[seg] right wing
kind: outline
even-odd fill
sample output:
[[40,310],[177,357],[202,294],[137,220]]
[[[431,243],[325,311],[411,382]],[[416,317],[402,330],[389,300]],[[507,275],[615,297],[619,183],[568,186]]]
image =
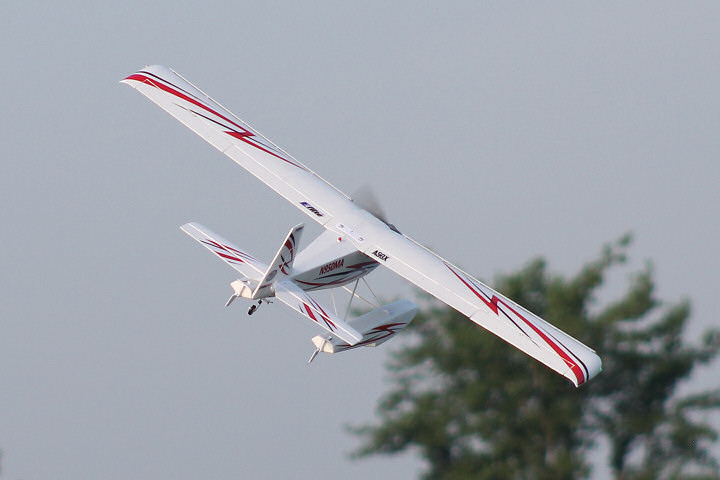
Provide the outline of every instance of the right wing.
[[382,252],[381,263],[388,268],[465,315],[476,323],[567,378],[577,387],[601,371],[601,360],[593,350],[574,338],[458,268],[408,237],[392,232],[379,226],[368,226],[362,230],[367,239],[364,252],[370,256],[373,252]]
[[282,280],[275,283],[276,298],[284,303],[294,310],[308,318],[318,325],[351,345],[355,345],[362,340],[362,334],[333,314],[325,309],[314,299],[290,280]]

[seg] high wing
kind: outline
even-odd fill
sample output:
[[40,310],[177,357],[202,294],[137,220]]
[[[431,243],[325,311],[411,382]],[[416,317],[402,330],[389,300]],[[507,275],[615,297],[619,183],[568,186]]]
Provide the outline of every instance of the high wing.
[[593,350],[513,302],[411,239],[399,233],[371,214],[354,204],[348,197],[261,135],[194,86],[167,67],[149,66],[122,81],[135,88],[262,181],[314,220],[352,243],[357,249],[462,313],[478,324],[569,379],[577,386],[591,378],[601,370],[601,361]]
[[350,202],[349,198],[253,129],[203,92],[169,68],[155,65],[146,67],[142,70],[121,80],[140,92],[266,184],[306,214],[323,225],[331,221],[338,212],[338,207]]
[[550,324],[407,237],[399,235],[390,235],[377,229],[375,234],[362,230],[378,247],[382,246],[386,266],[395,272],[467,316],[473,321],[564,376],[578,386],[591,378],[601,371],[601,361],[594,351],[569,335]]

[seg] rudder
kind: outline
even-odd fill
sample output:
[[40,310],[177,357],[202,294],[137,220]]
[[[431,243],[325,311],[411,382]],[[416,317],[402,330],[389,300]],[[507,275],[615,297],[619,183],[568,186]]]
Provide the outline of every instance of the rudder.
[[253,299],[269,297],[274,294],[272,286],[280,279],[291,275],[292,268],[298,249],[298,245],[304,229],[304,224],[299,224],[292,228],[286,237],[261,280],[252,295]]

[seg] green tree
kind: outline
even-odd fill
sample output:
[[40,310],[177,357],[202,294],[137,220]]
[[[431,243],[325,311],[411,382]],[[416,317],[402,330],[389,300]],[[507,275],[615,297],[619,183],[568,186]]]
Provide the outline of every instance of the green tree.
[[690,345],[682,338],[691,313],[688,301],[668,305],[655,297],[653,271],[650,265],[633,274],[627,290],[615,302],[599,306],[597,296],[611,268],[625,262],[625,253],[630,240],[628,236],[605,248],[600,256],[569,278],[549,274],[545,260],[537,259],[518,272],[499,278],[495,287],[560,328],[598,350],[605,371],[577,390],[566,380],[475,325],[455,311],[426,297],[400,348],[392,352],[389,364],[391,387],[378,403],[378,422],[350,429],[364,440],[356,455],[394,454],[408,450],[416,451],[427,463],[424,479],[566,479],[587,478],[598,455],[592,452],[600,442],[610,450],[606,466],[616,479],[661,479],[720,478],[718,463],[710,450],[718,436],[704,416],[720,407],[720,389],[680,396],[678,389],[697,367],[711,361],[720,349],[720,331],[707,331],[698,345]]

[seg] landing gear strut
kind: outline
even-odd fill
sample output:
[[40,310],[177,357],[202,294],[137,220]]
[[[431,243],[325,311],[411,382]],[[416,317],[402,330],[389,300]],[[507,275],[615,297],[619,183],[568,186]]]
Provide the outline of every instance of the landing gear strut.
[[252,315],[263,302],[262,300],[259,300],[257,304],[252,304],[248,310],[248,315]]

